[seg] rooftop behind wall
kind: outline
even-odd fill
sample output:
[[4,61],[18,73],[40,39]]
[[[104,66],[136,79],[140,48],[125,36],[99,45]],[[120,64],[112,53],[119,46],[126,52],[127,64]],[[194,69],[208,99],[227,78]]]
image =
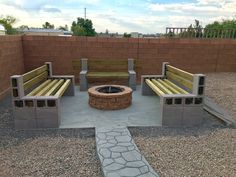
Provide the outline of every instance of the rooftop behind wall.
[[[236,40],[230,39],[183,39],[179,38],[167,39],[163,38],[159,39],[129,38],[108,38],[86,37],[69,37],[47,36],[22,36],[23,46],[25,72],[35,68],[41,65],[46,61],[53,61],[54,74],[76,74],[76,78],[78,79],[78,73],[73,72],[72,61],[74,59],[79,59],[83,57],[90,59],[122,59],[133,58],[137,60],[141,63],[142,68],[137,71],[138,80],[139,82],[141,74],[157,74],[161,72],[162,61],[168,61],[173,65],[193,73],[220,72],[236,72]],[[21,37],[17,36],[0,36],[0,68],[1,78],[0,93],[7,89],[9,86],[9,77],[13,74],[21,73],[23,68],[23,59],[22,52]]]

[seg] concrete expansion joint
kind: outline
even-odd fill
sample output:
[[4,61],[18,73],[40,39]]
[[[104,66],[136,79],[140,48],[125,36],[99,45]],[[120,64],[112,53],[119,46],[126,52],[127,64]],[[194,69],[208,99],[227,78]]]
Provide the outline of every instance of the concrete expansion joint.
[[140,152],[135,144],[129,131],[126,127],[116,127],[110,128],[100,127],[96,129],[96,137],[97,151],[99,159],[101,163],[102,170],[105,177],[158,177],[158,175],[152,168],[148,163],[145,158]]

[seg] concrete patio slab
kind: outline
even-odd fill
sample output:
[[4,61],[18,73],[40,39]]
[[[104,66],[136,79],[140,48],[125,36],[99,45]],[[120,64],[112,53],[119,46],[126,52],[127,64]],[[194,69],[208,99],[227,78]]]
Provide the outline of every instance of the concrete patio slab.
[[61,123],[60,128],[77,128],[98,127],[125,126],[133,127],[131,126],[161,126],[160,106],[160,102],[159,97],[155,96],[141,96],[141,89],[139,85],[136,91],[133,92],[133,98],[132,105],[126,109],[110,111],[105,111],[92,108],[88,105],[88,95],[87,91],[83,92],[79,92],[79,87],[76,87],[76,92],[74,97],[62,97],[61,104]]

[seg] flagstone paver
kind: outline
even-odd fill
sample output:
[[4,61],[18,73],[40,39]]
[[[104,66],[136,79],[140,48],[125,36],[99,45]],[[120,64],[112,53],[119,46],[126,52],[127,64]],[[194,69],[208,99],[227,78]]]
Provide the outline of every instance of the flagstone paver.
[[107,127],[96,127],[96,135],[97,151],[101,164],[104,176],[105,177],[158,177],[158,175],[152,168],[148,163],[135,144],[130,134],[129,130],[125,127],[105,128]]

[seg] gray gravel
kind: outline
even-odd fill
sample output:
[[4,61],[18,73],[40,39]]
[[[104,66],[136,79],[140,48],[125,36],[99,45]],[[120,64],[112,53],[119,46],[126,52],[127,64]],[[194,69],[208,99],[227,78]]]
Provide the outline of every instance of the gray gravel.
[[[130,128],[131,134],[133,135],[135,142],[150,164],[162,177],[204,176],[205,177],[236,177],[236,129],[231,129],[223,125],[215,119],[204,120],[203,126],[191,128],[161,128],[151,127]],[[236,73],[215,73],[213,74],[207,74],[206,95],[228,111],[235,119],[236,111]]]
[[151,166],[163,177],[180,177],[184,176],[191,177],[189,176],[220,177],[236,177],[236,130],[234,129],[215,127],[208,128],[188,129],[178,129],[156,128],[142,128],[130,129],[136,144]]
[[215,102],[222,107],[231,115],[234,120],[236,120],[236,72],[234,73],[210,73],[206,75],[207,82],[206,83],[206,95],[210,98],[214,100],[214,102]]
[[71,177],[101,177],[100,163],[96,154],[95,133],[94,129],[69,129],[59,130],[55,129],[47,130],[38,130],[14,131],[13,126],[13,120],[9,102],[9,100],[4,100],[0,105],[0,160],[0,177],[17,177],[21,176],[28,177],[50,176]]

